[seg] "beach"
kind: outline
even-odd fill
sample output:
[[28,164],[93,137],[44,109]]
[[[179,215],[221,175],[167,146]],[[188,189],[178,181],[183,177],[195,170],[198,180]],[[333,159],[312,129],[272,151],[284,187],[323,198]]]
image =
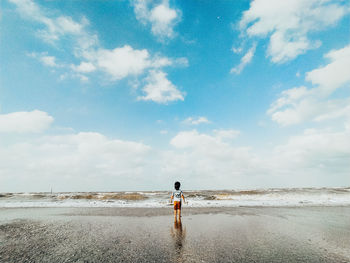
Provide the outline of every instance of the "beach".
[[350,206],[320,206],[316,207],[225,207],[184,208],[181,222],[174,223],[171,208],[13,208],[0,208],[0,262],[316,262],[350,262]]

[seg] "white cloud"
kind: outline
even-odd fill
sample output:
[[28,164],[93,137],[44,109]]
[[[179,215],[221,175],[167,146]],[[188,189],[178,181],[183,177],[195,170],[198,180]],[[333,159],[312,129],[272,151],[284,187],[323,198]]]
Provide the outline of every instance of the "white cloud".
[[38,53],[34,52],[30,53],[29,52],[28,56],[34,58],[38,60],[44,65],[50,67],[61,67],[62,65],[57,64],[55,56],[51,56],[47,54],[47,52]]
[[55,67],[57,66],[56,62],[56,58],[53,56],[44,56],[40,58],[40,59],[44,65],[50,66],[51,67]]
[[116,48],[112,50],[100,48],[96,51],[86,52],[83,56],[90,62],[84,62],[80,65],[80,69],[83,64],[85,69],[88,66],[93,69],[97,69],[106,73],[114,80],[119,80],[131,76],[138,76],[150,70],[162,68],[169,66],[187,66],[188,62],[186,58],[182,58],[172,59],[167,57],[163,57],[157,54],[152,56],[146,49],[139,50],[135,49],[128,45],[124,45],[123,47]]
[[[203,149],[210,149],[210,151],[215,151],[220,152],[224,148],[230,145],[223,139],[233,139],[239,135],[239,131],[233,130],[213,130],[214,135],[202,134],[195,130],[190,131],[183,131],[178,133],[175,137],[171,139],[170,144],[177,148],[182,149],[190,148]],[[218,147],[218,149],[214,150],[215,147]]]
[[[68,16],[58,16],[54,17],[45,10],[31,0],[26,0],[22,1],[16,0],[9,0],[17,6],[17,11],[25,18],[41,24],[41,29],[36,31],[37,36],[44,41],[54,45],[54,46],[58,46],[61,40],[69,41],[69,44],[65,43],[65,46],[70,45],[73,45],[68,49],[71,50],[76,58],[81,59],[83,55],[90,52],[98,47],[98,40],[97,36],[88,32],[87,27],[90,23],[84,16],[79,23]],[[86,73],[94,71],[92,64],[83,60],[79,66],[69,65],[71,63],[65,63],[57,64],[56,57],[48,56],[46,51],[41,53],[32,53],[29,55],[40,60],[44,65],[64,69],[72,69],[77,72],[82,73]],[[81,74],[76,74],[60,73],[60,79],[71,77],[76,77],[85,82],[88,78]]]
[[78,74],[75,76],[79,78],[81,82],[88,82],[89,80],[89,78],[84,75],[80,74]]
[[193,131],[184,131],[177,134],[170,142],[170,144],[177,148],[188,148],[188,147],[200,145],[200,142],[205,140],[215,142],[215,138],[213,138],[203,134],[199,134],[196,130],[191,130]]
[[[85,27],[88,23],[87,19],[84,18],[79,22],[74,21],[71,17],[65,16],[60,16],[56,18],[51,18],[42,11],[40,7],[30,0],[9,0],[14,4],[15,4],[19,13],[24,17],[45,25],[45,28],[37,31],[38,36],[46,42],[53,43],[59,40],[63,36],[70,36],[81,43],[88,43],[91,41],[86,41],[90,36],[86,33]],[[93,36],[91,36],[91,39],[96,38]]]
[[332,98],[332,94],[338,89],[350,87],[350,76],[347,69],[350,68],[350,45],[338,50],[331,51],[324,56],[328,59],[330,59],[330,63],[319,68],[306,73],[306,80],[310,81],[314,86],[310,89],[303,87],[292,88],[282,92],[281,96],[270,106],[268,112],[273,120],[284,126],[293,124],[297,124],[307,120],[320,121],[342,117],[350,118],[350,97]]
[[24,143],[18,142],[8,146],[0,145],[0,157],[2,161],[0,164],[0,169],[2,177],[2,189],[9,188],[13,191],[46,191],[51,186],[57,191],[102,190],[120,190],[136,186],[140,188],[147,179],[143,177],[145,168],[150,162],[148,156],[151,149],[150,147],[141,143],[113,139],[109,139],[99,133],[87,132],[81,132],[81,133],[51,136],[43,136],[32,140],[26,139]]
[[111,50],[103,49],[98,50],[96,54],[96,65],[111,76],[115,80],[121,79],[126,77],[130,75],[138,75],[144,72],[144,70],[150,66],[149,54],[147,50],[136,50],[126,44],[125,46]]
[[256,184],[256,176],[261,174],[263,170],[262,164],[258,157],[247,147],[236,147],[226,140],[219,134],[214,132],[214,135],[200,133],[196,130],[179,132],[176,136],[171,139],[170,144],[175,147],[175,151],[170,151],[163,153],[163,159],[162,173],[168,174],[185,181],[194,188],[219,188],[224,189],[238,187],[246,187],[251,184]]
[[253,45],[241,59],[240,64],[235,67],[231,69],[231,73],[233,73],[240,74],[242,71],[246,66],[246,65],[250,63],[254,55],[256,48],[256,44],[253,44]]
[[[154,189],[154,187],[166,187],[173,179],[174,173],[179,173],[181,178],[187,178],[187,186],[192,181],[194,187],[200,188],[208,178],[216,178],[217,182],[222,182],[228,179],[231,185],[238,178],[243,181],[246,169],[255,170],[254,161],[248,149],[233,147],[223,141],[218,137],[194,132],[180,133],[171,140],[180,151],[156,150],[142,143],[108,138],[99,133],[93,132],[80,132],[61,135],[47,135],[31,138],[25,138],[9,145],[0,143],[0,169],[3,189],[7,191],[45,191],[51,186],[57,191],[106,191],[132,189]],[[179,143],[180,137],[188,137],[188,145],[181,149]],[[187,152],[180,152],[183,148]],[[153,185],[156,180],[158,185]]]
[[[315,185],[319,186],[326,185],[347,185],[350,181],[349,177],[350,167],[350,135],[349,130],[337,131],[310,129],[312,130],[305,130],[303,134],[290,137],[285,145],[276,146],[273,152],[273,156],[270,160],[270,167],[276,174],[278,173],[282,176],[286,176],[287,183],[293,182],[298,185]],[[287,177],[292,176],[292,178]]]
[[36,133],[41,132],[45,130],[50,126],[53,121],[53,117],[49,116],[46,112],[36,110],[29,112],[17,112],[5,114],[0,114],[0,133]]
[[194,117],[189,117],[183,121],[184,124],[197,125],[201,124],[202,123],[210,123],[210,121],[205,117],[201,116],[196,118]]
[[[179,132],[170,142],[177,150],[164,152],[162,172],[171,175],[199,188],[219,188],[264,187],[292,187],[321,186],[335,186],[348,185],[350,181],[349,175],[350,169],[350,137],[349,128],[341,131],[319,130],[306,130],[303,134],[292,136],[284,143],[275,146],[259,154],[255,153],[252,148],[234,146],[234,141],[226,141],[215,131],[213,135],[200,133],[195,130]],[[239,131],[233,131],[232,134],[239,134]]]
[[40,9],[33,1],[29,0],[8,0],[11,2],[16,5],[18,10],[21,15],[34,19],[34,20],[46,22],[47,24],[50,23],[45,20],[47,19],[45,15],[43,15]]
[[269,44],[267,52],[273,62],[278,63],[283,63],[293,59],[311,49],[319,47],[322,43],[318,40],[310,40],[309,33],[324,30],[329,27],[334,25],[344,16],[349,12],[349,7],[340,2],[325,0],[287,0],[283,1],[275,0],[255,0],[251,2],[249,10],[245,11],[240,22],[240,29],[249,37],[260,37],[262,38],[269,37]]
[[345,122],[344,126],[345,124],[345,128],[349,133],[350,129],[350,118]]
[[157,6],[151,10],[150,17],[150,21],[152,24],[152,30],[153,34],[161,36],[172,37],[174,33],[173,30],[173,25],[175,20],[178,16],[176,11],[173,9],[169,8],[168,4],[169,3],[165,2],[162,4]]
[[[50,135],[40,134],[32,135],[20,134],[13,141],[0,140],[0,168],[2,187],[5,191],[46,191],[51,186],[57,191],[111,191],[128,189],[133,190],[165,188],[175,179],[183,180],[188,188],[199,189],[214,188],[279,187],[310,186],[337,186],[349,184],[350,160],[350,131],[348,121],[344,129],[336,131],[329,129],[308,129],[301,134],[292,136],[283,143],[257,155],[253,148],[236,146],[239,130],[214,130],[210,133],[200,133],[196,130],[180,132],[170,140],[171,149],[165,150],[158,150],[139,142],[108,138],[98,132],[82,132],[54,135],[50,131]],[[27,133],[30,125],[18,126],[24,118],[13,117],[23,113],[11,113],[11,118],[16,120],[16,125],[9,125],[9,121],[0,120],[0,127],[7,127],[9,133],[17,132],[24,127]],[[39,125],[35,124],[36,130],[45,130]],[[40,112],[49,120],[47,113]]]
[[306,74],[306,80],[317,86],[318,92],[322,92],[322,95],[327,95],[346,84],[349,84],[350,80],[349,67],[350,69],[350,45],[349,45],[337,50],[333,50],[329,52],[325,55],[325,58],[329,59],[330,63],[325,66],[319,68],[311,71]]
[[317,122],[338,118],[343,117],[350,117],[350,98],[338,99],[325,99],[317,97],[316,92],[309,93],[314,94],[306,97],[299,100],[294,101],[282,108],[278,108],[274,111],[270,108],[268,112],[273,120],[282,125],[285,126],[297,124],[310,120]]
[[221,140],[228,139],[234,139],[240,135],[240,131],[236,130],[228,130],[218,129],[220,130],[215,130],[213,131],[216,136],[217,137],[221,139]]
[[81,34],[84,29],[84,27],[87,22],[87,20],[83,20],[82,23],[77,23],[70,17],[61,16],[56,19],[57,27],[57,31],[58,31],[62,34],[67,34],[65,33],[72,34]]
[[88,73],[92,72],[96,70],[96,68],[92,63],[88,62],[81,62],[78,66],[74,65],[71,65],[72,69],[77,72],[84,73]]
[[184,101],[184,93],[177,89],[177,87],[170,82],[167,78],[167,74],[161,71],[151,70],[149,75],[146,79],[146,85],[141,90],[146,94],[143,96],[139,96],[138,99],[141,100],[148,100],[153,101],[159,103],[166,103],[172,101],[180,100]]
[[180,13],[178,10],[170,8],[168,0],[164,0],[160,3],[155,5],[151,8],[148,6],[153,3],[150,1],[136,0],[131,2],[134,7],[134,11],[137,19],[141,21],[144,24],[151,24],[152,33],[156,36],[161,40],[168,38],[173,38],[175,34],[173,29],[180,19]]
[[242,53],[243,49],[241,46],[239,47],[232,47],[232,52],[236,53],[234,54],[238,54]]
[[[70,77],[78,78],[83,82],[87,82],[88,78],[87,74],[94,72],[104,72],[110,80],[117,81],[131,76],[135,78],[142,77],[146,74],[149,76],[145,79],[148,83],[144,89],[146,96],[138,98],[145,100],[150,100],[161,103],[178,99],[183,100],[184,96],[170,81],[166,79],[166,73],[160,71],[156,74],[154,70],[170,66],[180,66],[184,67],[188,66],[188,61],[186,57],[174,58],[175,59],[162,56],[158,54],[151,55],[148,50],[144,49],[139,50],[127,45],[110,49],[103,48],[99,43],[97,35],[91,33],[86,29],[90,22],[84,17],[78,22],[67,16],[50,17],[46,12],[32,1],[28,0],[21,1],[17,0],[9,0],[16,5],[19,13],[24,17],[44,25],[44,29],[37,32],[42,39],[51,43],[55,44],[62,39],[67,40],[67,36],[71,41],[73,54],[76,59],[80,60],[80,64],[76,65],[71,63],[61,64],[56,64],[56,58],[45,53],[32,53],[31,55],[39,59],[45,66],[56,67],[73,70],[73,72],[65,73],[60,73],[60,81],[64,80]],[[167,1],[164,1],[160,4],[155,6],[150,10],[146,7],[148,13],[146,17],[152,24],[152,30],[158,35],[165,37],[171,37],[173,34],[172,28],[178,18],[178,13],[170,8]],[[140,7],[149,3],[141,1],[135,1],[135,8]],[[138,82],[137,78],[134,83]]]

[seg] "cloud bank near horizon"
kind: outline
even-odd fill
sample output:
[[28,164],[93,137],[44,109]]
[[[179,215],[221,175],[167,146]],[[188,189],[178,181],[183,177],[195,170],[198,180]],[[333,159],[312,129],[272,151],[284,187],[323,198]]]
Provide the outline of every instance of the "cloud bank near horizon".
[[[140,142],[109,138],[98,132],[71,132],[62,134],[44,133],[31,136],[32,129],[23,130],[23,126],[19,125],[10,132],[22,134],[13,143],[0,143],[0,157],[2,161],[0,165],[2,188],[8,191],[46,191],[52,186],[58,191],[80,191],[151,190],[155,180],[158,188],[167,189],[174,179],[182,180],[187,189],[219,188],[224,189],[233,188],[321,186],[325,184],[332,185],[335,177],[337,182],[334,186],[347,185],[349,181],[348,175],[350,171],[348,164],[350,159],[350,123],[338,131],[312,129],[290,137],[283,144],[274,145],[263,154],[258,152],[252,146],[238,146],[237,142],[240,132],[236,130],[216,130],[206,133],[201,133],[196,130],[180,131],[169,140],[169,150],[160,149]],[[25,122],[26,126],[46,127],[49,114],[38,111],[33,112],[47,117],[39,120],[35,118],[23,120],[20,116],[31,112],[7,114],[7,121],[15,123]]]

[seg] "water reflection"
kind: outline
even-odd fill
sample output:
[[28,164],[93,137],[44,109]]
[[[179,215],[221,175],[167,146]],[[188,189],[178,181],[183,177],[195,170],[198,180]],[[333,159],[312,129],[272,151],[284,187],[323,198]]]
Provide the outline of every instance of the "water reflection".
[[184,252],[184,248],[186,233],[186,228],[183,228],[183,224],[182,224],[181,220],[176,220],[174,223],[173,229],[172,227],[171,230],[171,235],[173,239],[174,243],[175,254],[176,258],[175,262],[184,262],[184,258],[183,256]]

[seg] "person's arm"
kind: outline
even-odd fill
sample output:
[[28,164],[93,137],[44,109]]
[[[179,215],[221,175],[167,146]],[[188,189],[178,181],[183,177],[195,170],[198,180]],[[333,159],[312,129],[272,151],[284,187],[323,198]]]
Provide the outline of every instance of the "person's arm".
[[182,197],[185,204],[186,202],[185,203],[185,198],[182,192]]
[[174,194],[172,193],[170,202],[173,203]]

